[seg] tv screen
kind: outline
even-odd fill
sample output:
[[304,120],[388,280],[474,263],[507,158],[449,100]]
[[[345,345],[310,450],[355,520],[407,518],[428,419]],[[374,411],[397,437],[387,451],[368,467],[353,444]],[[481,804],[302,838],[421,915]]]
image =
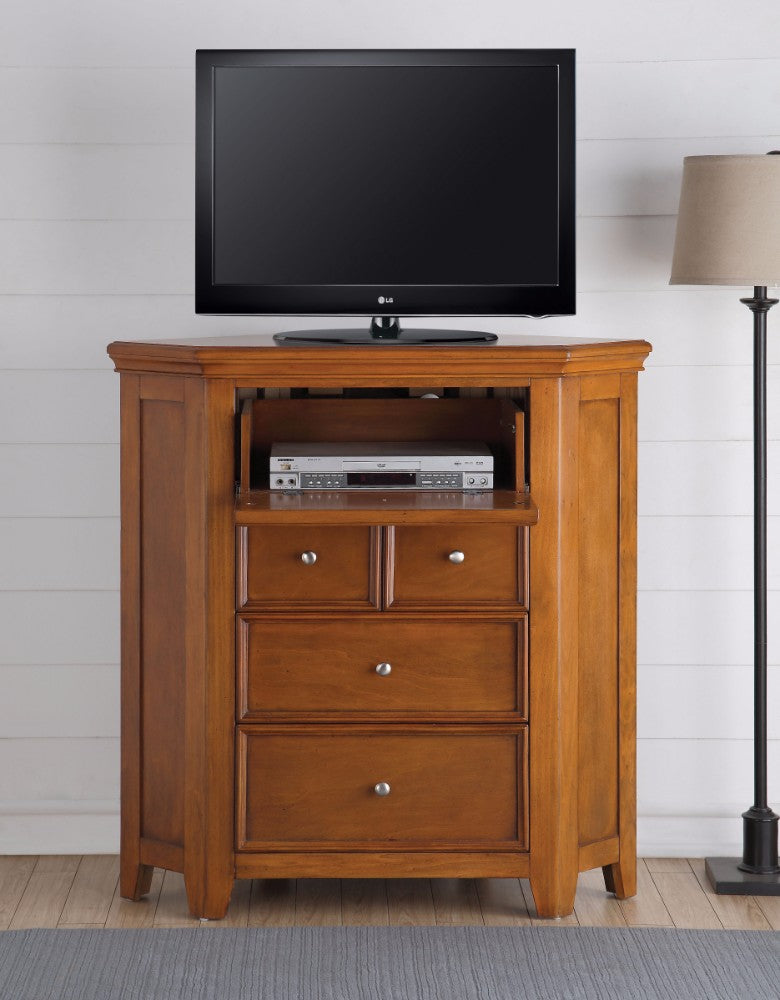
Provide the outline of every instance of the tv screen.
[[196,310],[217,313],[360,315],[483,315],[558,314],[574,312],[574,90],[572,50],[331,52],[201,51],[197,55]]

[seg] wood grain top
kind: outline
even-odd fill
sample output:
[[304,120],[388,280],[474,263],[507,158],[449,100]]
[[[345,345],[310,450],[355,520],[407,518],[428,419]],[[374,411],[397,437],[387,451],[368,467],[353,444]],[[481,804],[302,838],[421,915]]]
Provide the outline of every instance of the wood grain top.
[[538,508],[529,494],[504,490],[476,493],[449,491],[365,491],[301,492],[289,493],[264,490],[253,490],[237,495],[235,517],[236,524],[358,524],[375,525],[380,524],[491,523],[496,521],[521,525],[534,525],[539,517]]
[[118,372],[160,372],[246,380],[269,386],[278,385],[325,386],[337,384],[354,386],[435,384],[468,385],[517,385],[523,378],[599,372],[629,372],[641,370],[652,345],[643,340],[610,340],[562,341],[541,337],[505,336],[490,344],[400,346],[389,342],[373,345],[277,345],[269,334],[253,336],[111,343],[107,350]]

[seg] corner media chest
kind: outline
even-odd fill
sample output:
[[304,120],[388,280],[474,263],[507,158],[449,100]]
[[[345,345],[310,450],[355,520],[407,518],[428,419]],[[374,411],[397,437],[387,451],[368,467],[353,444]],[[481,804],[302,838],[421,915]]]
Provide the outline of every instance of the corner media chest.
[[[122,776],[121,895],[135,900],[149,890],[154,866],[183,872],[191,912],[199,917],[224,917],[235,877],[528,877],[540,916],[571,913],[579,871],[602,866],[607,889],[624,898],[635,893],[635,713],[636,387],[650,345],[643,341],[570,343],[512,338],[487,346],[279,347],[266,337],[112,344],[108,350],[121,376],[122,570]],[[486,441],[495,455],[495,491],[278,493],[268,489],[268,457],[273,441]]]

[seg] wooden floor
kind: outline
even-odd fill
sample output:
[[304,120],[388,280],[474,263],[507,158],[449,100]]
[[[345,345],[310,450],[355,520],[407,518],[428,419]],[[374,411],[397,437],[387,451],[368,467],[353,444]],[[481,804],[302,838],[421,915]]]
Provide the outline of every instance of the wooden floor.
[[[606,893],[600,869],[580,875],[574,915],[558,921],[538,920],[528,883],[525,879],[341,880],[321,879],[237,881],[227,918],[207,926],[361,925],[521,925],[646,926],[688,928],[780,930],[780,897],[715,896],[708,885],[701,859],[645,859],[639,862],[639,895],[623,902]],[[138,904],[121,899],[118,894],[118,859],[116,855],[89,856],[0,856],[0,930],[39,927],[158,927],[203,926],[188,915],[182,875],[156,870],[150,895]]]

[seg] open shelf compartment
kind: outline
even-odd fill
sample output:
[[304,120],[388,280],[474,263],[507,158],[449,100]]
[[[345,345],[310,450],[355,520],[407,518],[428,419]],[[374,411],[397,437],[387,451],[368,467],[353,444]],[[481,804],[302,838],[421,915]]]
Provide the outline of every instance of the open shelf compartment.
[[[526,432],[523,400],[508,396],[494,397],[487,395],[481,398],[461,397],[414,398],[410,397],[371,398],[349,397],[324,398],[244,399],[241,409],[239,435],[239,494],[243,495],[269,488],[269,458],[272,445],[277,442],[313,443],[318,442],[479,442],[488,445],[494,456],[494,483],[498,491],[523,492],[527,481],[525,449]],[[404,498],[419,497],[417,504],[408,499],[402,501],[418,509],[430,508],[432,496],[451,497],[449,493],[423,495],[403,493]],[[441,500],[449,509],[470,509],[458,493],[458,498]],[[381,494],[398,509],[396,490]],[[340,501],[354,509],[371,501],[363,501]],[[497,500],[498,508],[517,506],[513,498],[505,503]],[[327,496],[320,492],[320,505],[328,505]],[[309,509],[304,498],[302,509]]]

